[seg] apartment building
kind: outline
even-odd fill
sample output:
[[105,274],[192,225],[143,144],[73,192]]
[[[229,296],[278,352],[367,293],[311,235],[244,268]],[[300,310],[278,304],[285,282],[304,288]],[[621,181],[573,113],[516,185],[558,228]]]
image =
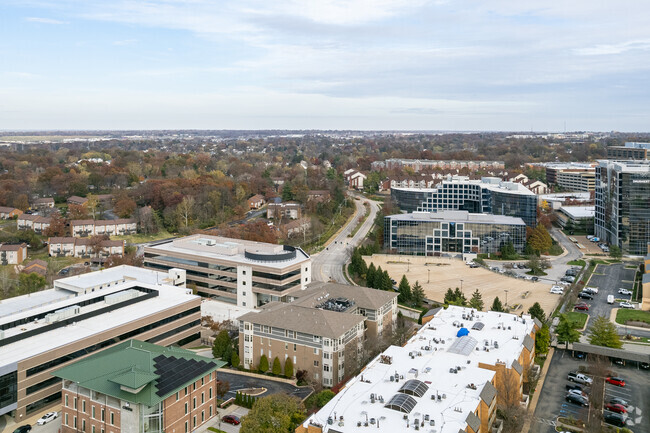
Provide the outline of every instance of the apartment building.
[[32,230],[36,233],[41,234],[50,226],[51,222],[51,218],[37,215],[29,214],[21,214],[17,219],[17,230]]
[[103,240],[95,245],[90,238],[62,237],[52,237],[48,239],[48,252],[50,257],[89,257],[91,256],[106,257],[113,255],[124,256],[126,241],[122,240]]
[[269,203],[267,207],[267,219],[281,219],[285,218],[292,219],[297,219],[301,217],[302,213],[301,205],[297,202],[289,201],[290,202]]
[[20,210],[12,207],[0,206],[0,219],[4,220],[19,216],[23,214],[24,213]]
[[27,259],[27,244],[24,243],[20,244],[0,244],[0,265],[18,265],[23,263],[23,261]]
[[98,235],[121,235],[134,234],[137,230],[137,221],[134,219],[97,220],[96,220],[89,219],[87,220],[74,220],[70,221],[70,227],[72,236],[77,237],[82,237]]
[[425,170],[454,169],[485,170],[504,169],[505,165],[503,161],[470,161],[448,160],[424,160],[402,159],[395,158],[382,161],[376,161],[371,163],[371,169],[374,171],[385,169],[391,170],[396,169],[409,168],[417,172]]
[[55,206],[55,200],[51,197],[47,197],[45,198],[41,198],[35,199],[32,205],[35,208],[39,209],[54,208]]
[[648,154],[650,150],[650,143],[636,142],[626,142],[624,146],[611,146],[607,147],[607,158],[614,160],[648,160]]
[[191,351],[175,347],[166,347],[132,339],[103,350],[55,371],[52,375],[62,381],[61,433],[88,432],[93,433],[147,432],[152,433],[175,432],[191,432],[204,425],[217,415],[216,387],[217,383],[217,369],[224,366],[225,362],[198,356]]
[[28,295],[11,298],[0,301],[0,415],[9,414],[19,423],[45,406],[61,399],[62,386],[61,379],[52,376],[52,372],[91,354],[120,342],[134,338],[166,346],[172,344],[182,346],[195,343],[200,337],[201,299],[184,286],[183,271],[175,270],[165,273],[127,266],[120,266],[72,277],[55,280],[53,288]]
[[447,433],[488,433],[497,427],[496,406],[516,404],[527,407],[529,397],[522,392],[527,369],[537,370],[534,364],[534,334],[542,324],[526,315],[520,316],[495,312],[483,312],[461,307],[452,306],[433,312],[431,319],[402,347],[392,346],[370,362],[361,374],[351,379],[343,390],[296,429],[296,433],[354,433],[370,428],[382,431],[405,431],[409,429]]
[[435,212],[417,212],[387,216],[384,219],[384,247],[390,251],[399,254],[424,255],[428,256],[497,253],[504,244],[512,243],[516,251],[520,253],[524,251],[526,239],[526,223],[520,218],[498,215],[471,213],[464,211],[443,210]]
[[619,246],[625,254],[637,255],[642,256],[646,254],[647,245],[650,241],[650,161],[613,161],[601,160],[596,170],[595,212],[594,229],[595,235],[604,242]]
[[479,180],[472,180],[466,176],[449,176],[444,180],[437,184],[435,188],[391,188],[391,198],[395,200],[401,210],[408,212],[431,212],[441,210],[463,210],[472,213],[483,213],[516,217],[523,219],[527,226],[532,227],[536,225],[537,196],[522,184],[511,182],[505,182],[495,177],[484,177]]
[[289,302],[311,282],[311,258],[302,249],[284,245],[277,245],[201,234],[171,240],[144,248],[144,266],[152,269],[167,270],[173,268],[180,268],[187,271],[188,284],[196,285],[198,295],[247,307],[257,307],[273,301]]
[[347,185],[351,188],[359,190],[362,190],[364,182],[367,176],[360,172],[354,169],[349,169],[344,172],[344,178]]
[[311,378],[320,381],[325,386],[332,386],[358,367],[357,357],[365,342],[382,337],[392,327],[397,316],[397,293],[382,291],[363,287],[320,282],[312,284],[291,303],[274,302],[265,306],[258,312],[252,312],[239,317],[240,329],[240,358],[245,368],[256,369],[262,356],[266,356],[271,364],[276,356],[284,367],[287,359],[291,359],[294,369],[307,370]]

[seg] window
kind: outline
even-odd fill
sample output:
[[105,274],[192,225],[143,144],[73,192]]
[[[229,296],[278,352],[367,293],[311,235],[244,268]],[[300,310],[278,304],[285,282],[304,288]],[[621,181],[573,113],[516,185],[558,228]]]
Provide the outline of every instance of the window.
[[209,417],[212,417],[212,407],[210,404],[209,409]]
[[294,353],[297,349],[297,343],[296,345],[294,342],[293,347]]
[[315,348],[313,350],[314,354],[318,355],[319,351],[319,349]]
[[197,390],[196,389],[196,383],[193,383],[193,391]]
[[188,423],[186,420],[185,425],[185,433],[188,433]]
[[288,343],[285,343],[285,350],[288,350]]
[[194,397],[193,400],[193,409],[196,409],[196,397]]
[[209,391],[209,397],[207,398],[212,399],[212,389],[210,386]]
[[204,392],[202,392],[201,395],[201,404],[205,403],[204,402]]
[[197,427],[196,426],[196,421],[197,419],[195,415],[193,418],[193,428]]
[[105,421],[105,409],[103,408],[101,408],[101,421]]
[[320,361],[316,360],[313,362],[315,367],[318,367],[319,366],[319,362]]
[[246,302],[244,300],[242,303],[242,306],[246,307],[244,306],[246,306]]
[[64,423],[67,427],[69,424],[69,418],[67,412],[65,415],[65,419]]
[[185,414],[188,414],[188,403],[185,403]]
[[95,431],[95,427],[93,424],[91,427],[91,431],[92,433],[96,433]]
[[[69,397],[66,393],[65,398],[65,406],[68,407],[69,405]],[[66,424],[67,426],[67,421]]]
[[76,409],[77,409],[77,399],[78,398],[74,397],[73,402],[73,408]]
[[201,422],[203,423],[205,420],[205,413],[206,412],[202,411],[201,416]]
[[184,395],[187,396],[188,392],[188,387],[185,387],[184,391]]
[[324,371],[328,372],[329,370],[329,365],[325,364],[323,366]]
[[201,386],[205,385],[204,384],[204,378],[201,378]]
[[110,414],[110,424],[113,425],[114,425],[114,414],[112,411]]
[[91,409],[91,413],[92,411],[91,417],[94,419],[96,417],[95,406],[92,406]]
[[246,270],[242,270],[242,275],[246,275]]
[[76,430],[77,426],[77,417],[75,417],[77,416],[73,417],[73,428],[75,428]]
[[84,419],[82,419],[82,425],[81,423],[82,427],[81,430],[84,431],[86,430],[86,420]]
[[86,401],[84,400],[82,400],[82,412],[85,413],[86,413]]

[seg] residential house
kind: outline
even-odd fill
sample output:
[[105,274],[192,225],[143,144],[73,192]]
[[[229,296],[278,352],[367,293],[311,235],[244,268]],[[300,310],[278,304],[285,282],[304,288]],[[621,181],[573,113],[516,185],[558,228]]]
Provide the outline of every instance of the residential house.
[[311,226],[311,219],[307,218],[300,218],[287,223],[287,224],[282,225],[280,229],[284,233],[285,237],[291,237],[297,235],[304,234],[310,230]]
[[361,190],[363,189],[363,185],[364,181],[367,177],[367,176],[360,172],[354,169],[349,169],[344,172],[344,177],[345,181],[349,187],[354,189]]
[[20,244],[0,244],[0,265],[17,265],[22,264],[27,257],[27,244],[24,243]]
[[21,272],[27,274],[32,273],[36,273],[42,276],[46,276],[48,264],[45,261],[38,259],[27,262]]
[[248,199],[247,202],[249,209],[258,209],[262,207],[266,202],[265,198],[263,195],[257,194]]
[[68,196],[67,203],[69,205],[76,205],[81,206],[86,204],[87,200],[87,198],[82,197],[74,195],[69,197]]
[[0,206],[0,219],[4,219],[4,220],[19,216],[24,213],[21,210],[11,207]]
[[301,206],[298,202],[288,201],[290,202],[270,203],[267,207],[267,218],[272,219],[276,218],[280,219],[284,218],[297,219],[301,217]]
[[51,197],[48,197],[44,198],[39,198],[35,200],[34,201],[32,206],[37,209],[54,208],[55,206],[55,200]]
[[41,234],[50,226],[51,222],[51,218],[38,215],[28,214],[23,214],[17,218],[17,229],[20,230],[30,230],[30,229],[39,234]]

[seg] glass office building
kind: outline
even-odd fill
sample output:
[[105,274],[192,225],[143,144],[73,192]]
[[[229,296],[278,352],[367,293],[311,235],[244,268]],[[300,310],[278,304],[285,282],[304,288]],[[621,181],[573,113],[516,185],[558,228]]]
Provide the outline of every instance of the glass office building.
[[526,223],[520,218],[496,215],[470,213],[466,211],[440,211],[436,212],[417,212],[406,214],[387,216],[384,221],[384,245],[390,252],[402,254],[436,256],[445,254],[452,255],[458,255],[466,253],[495,253],[504,245],[511,242],[517,252],[524,252],[526,237]]
[[505,182],[498,178],[485,177],[480,180],[472,180],[464,176],[453,176],[441,182],[434,188],[421,189],[417,188],[391,188],[391,195],[402,211],[411,212],[430,212],[442,210],[460,210],[472,213],[486,213],[521,218],[528,226],[534,227],[536,223],[537,196],[523,185],[512,182]]
[[647,255],[647,246],[650,241],[650,161],[645,161],[600,161],[596,169],[595,213],[594,232],[603,241],[611,245],[618,245],[625,254],[638,255]]

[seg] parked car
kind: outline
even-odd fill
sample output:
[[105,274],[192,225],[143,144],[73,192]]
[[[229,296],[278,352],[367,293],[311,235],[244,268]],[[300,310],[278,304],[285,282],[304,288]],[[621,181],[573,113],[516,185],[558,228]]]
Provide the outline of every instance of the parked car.
[[577,274],[576,270],[570,269],[566,271],[565,276],[571,276],[575,277]]
[[604,419],[605,423],[613,425],[619,427],[624,427],[625,425],[626,417],[622,414],[611,412],[606,412],[604,415]]
[[44,415],[38,420],[37,421],[37,425],[43,425],[53,420],[58,417],[58,413],[56,412],[49,412]]
[[574,357],[578,359],[585,359],[586,355],[585,352],[577,351],[574,352]]
[[588,400],[578,395],[572,394],[570,393],[565,396],[565,400],[570,403],[576,404],[585,407],[587,407],[589,404]]
[[628,295],[632,295],[632,291],[623,288],[619,288],[618,290],[618,294]]
[[648,370],[649,368],[650,370],[650,364],[648,363],[643,362],[641,363],[640,364],[640,368]]
[[550,289],[550,293],[555,294],[562,294],[564,293],[564,289],[562,287],[558,286],[554,286]]
[[27,433],[31,431],[32,430],[32,426],[28,424],[29,425],[24,425],[17,428],[12,432],[14,433]]
[[574,306],[574,310],[587,311],[589,311],[589,306],[585,303],[579,303]]
[[586,385],[591,385],[592,381],[593,381],[592,378],[584,374],[576,372],[569,372],[567,378],[569,381],[574,382],[580,383]]
[[567,391],[576,390],[583,392],[585,389],[582,385],[572,382],[566,384],[566,389]]
[[540,278],[536,276],[532,276],[531,279],[533,282],[537,282],[539,279]]
[[598,293],[598,288],[594,287],[590,287],[588,286],[583,289],[584,292],[586,292],[590,293],[594,295]]
[[614,304],[615,300],[615,299],[614,295],[611,295],[611,294],[607,296],[607,303],[610,304]]
[[629,405],[629,403],[623,399],[619,397],[614,397],[610,399],[608,403],[612,404],[616,404],[621,405],[627,408]]
[[618,358],[612,358],[612,363],[613,363],[620,366],[625,366],[625,362],[622,359]]
[[607,410],[618,413],[627,413],[627,412],[626,408],[622,405],[613,403],[608,403],[603,407]]
[[573,390],[569,390],[567,394],[570,394],[577,395],[584,398],[588,401],[589,399],[588,395],[584,392],[580,390],[574,389]]
[[619,307],[621,308],[634,309],[634,305],[629,302],[625,301],[619,303]]
[[240,418],[234,415],[225,415],[222,419],[223,422],[235,425],[239,425],[240,423]]
[[578,294],[578,298],[590,300],[593,300],[593,296],[592,294],[588,292],[583,291]]
[[625,387],[625,380],[619,377],[610,377],[612,376],[605,378],[605,381],[613,385],[619,386],[621,387]]

